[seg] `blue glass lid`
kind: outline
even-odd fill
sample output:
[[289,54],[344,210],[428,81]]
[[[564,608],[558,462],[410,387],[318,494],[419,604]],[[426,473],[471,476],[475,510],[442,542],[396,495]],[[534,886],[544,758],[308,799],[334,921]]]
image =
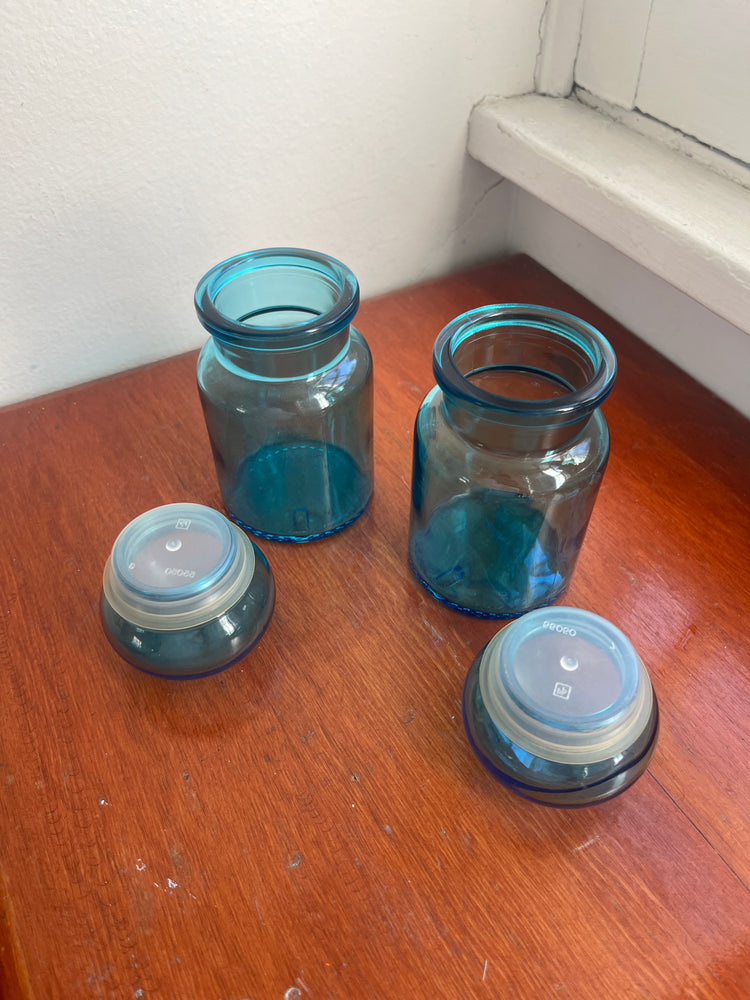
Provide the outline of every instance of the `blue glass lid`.
[[103,584],[105,595],[113,609],[124,618],[143,627],[166,629],[188,628],[205,622],[223,613],[236,602],[249,585],[255,569],[255,554],[252,544],[242,532],[218,511],[198,504],[178,503],[151,509],[130,522],[117,537],[105,569]]
[[499,730],[512,742],[536,756],[562,763],[593,763],[626,752],[647,726],[654,699],[648,674],[628,639],[613,624],[590,612],[571,607],[551,607],[530,612],[503,628],[486,647],[480,667],[480,689],[488,713]]

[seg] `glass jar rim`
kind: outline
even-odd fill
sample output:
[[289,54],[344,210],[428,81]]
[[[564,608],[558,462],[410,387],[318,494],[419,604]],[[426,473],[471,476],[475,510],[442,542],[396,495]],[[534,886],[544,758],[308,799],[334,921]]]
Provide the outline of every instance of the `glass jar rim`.
[[[450,322],[437,337],[433,352],[433,370],[438,384],[450,397],[492,411],[534,418],[554,418],[558,421],[577,420],[598,407],[611,392],[617,369],[616,357],[610,343],[596,328],[572,314],[540,305],[517,303],[506,303],[483,306],[467,311]],[[586,384],[554,398],[527,400],[499,395],[481,388],[460,372],[454,357],[455,351],[469,336],[496,326],[500,332],[505,324],[517,328],[540,329],[573,342],[585,352],[594,369]]]
[[[359,284],[353,272],[339,260],[321,252],[298,248],[275,247],[255,250],[235,255],[217,264],[207,271],[196,285],[194,301],[199,320],[212,336],[225,343],[249,347],[268,348],[271,342],[276,346],[296,347],[300,345],[300,339],[305,343],[322,340],[346,328],[352,321],[359,307]],[[216,296],[226,284],[248,272],[275,267],[298,267],[317,274],[339,293],[333,306],[323,313],[310,312],[309,318],[286,327],[257,324],[247,325],[225,314],[215,304]]]

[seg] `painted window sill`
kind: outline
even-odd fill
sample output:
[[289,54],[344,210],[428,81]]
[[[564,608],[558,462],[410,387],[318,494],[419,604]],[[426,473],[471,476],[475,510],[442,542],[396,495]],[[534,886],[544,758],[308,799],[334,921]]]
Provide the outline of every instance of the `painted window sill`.
[[477,159],[583,227],[750,335],[750,190],[658,140],[642,134],[576,100],[535,95],[485,100],[474,109],[470,123],[468,150]]

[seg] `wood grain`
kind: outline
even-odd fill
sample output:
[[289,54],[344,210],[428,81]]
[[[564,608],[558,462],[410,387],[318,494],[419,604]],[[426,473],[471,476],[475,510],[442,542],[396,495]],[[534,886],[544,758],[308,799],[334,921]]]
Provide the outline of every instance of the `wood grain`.
[[[401,1000],[406,997],[521,1000],[628,998],[745,998],[750,995],[749,672],[750,436],[741,417],[528,258],[517,257],[363,303],[357,322],[373,350],[376,376],[376,494],[365,516],[340,535],[301,547],[262,542],[278,586],[277,611],[259,647],[227,672],[197,681],[169,682],[142,675],[117,658],[101,631],[97,607],[102,568],[116,534],[135,515],[155,505],[184,499],[220,507],[190,354],[0,412],[0,451],[4,473],[0,629],[0,995],[6,1000],[101,998],[187,1000]],[[620,362],[616,389],[604,408],[612,431],[612,456],[567,602],[607,616],[630,636],[650,670],[663,714],[660,741],[648,773],[624,795],[596,808],[561,812],[524,802],[495,784],[474,759],[462,731],[460,704],[463,679],[473,657],[498,627],[440,606],[413,580],[406,561],[412,424],[419,401],[432,384],[431,346],[442,326],[467,308],[501,301],[530,301],[567,309],[596,324],[611,338]]]

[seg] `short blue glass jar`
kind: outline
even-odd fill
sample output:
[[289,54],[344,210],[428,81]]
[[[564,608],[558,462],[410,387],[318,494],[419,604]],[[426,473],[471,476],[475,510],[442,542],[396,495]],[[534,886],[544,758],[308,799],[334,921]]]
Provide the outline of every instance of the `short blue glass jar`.
[[583,806],[608,800],[633,784],[645,771],[655,749],[659,719],[658,706],[647,671],[626,636],[607,620],[581,609],[559,606],[530,612],[500,630],[476,658],[467,675],[463,695],[463,716],[468,739],[477,757],[492,776],[523,797],[552,806]]
[[373,484],[372,421],[372,364],[368,345],[352,324],[359,305],[359,288],[355,276],[344,264],[326,255],[302,249],[264,249],[236,256],[213,267],[199,282],[194,298],[199,320],[212,336],[200,354],[197,373],[199,390],[223,501],[230,517],[259,536],[285,541],[303,542],[329,535],[347,526],[361,514],[371,497]]
[[415,421],[409,556],[415,575],[434,596],[455,609],[486,617],[512,617],[557,600],[571,578],[608,459],[610,434],[599,407],[612,389],[616,370],[615,356],[607,340],[594,327],[571,315],[541,306],[509,304],[481,307],[459,316],[442,331],[434,345],[433,368],[437,384],[423,400]]
[[250,650],[261,637],[271,619],[276,590],[272,573],[262,551],[238,528],[217,511],[197,504],[181,503],[157,507],[137,517],[118,535],[104,570],[101,607],[104,629],[115,650],[133,665],[150,674],[168,678],[193,678],[221,671]]

